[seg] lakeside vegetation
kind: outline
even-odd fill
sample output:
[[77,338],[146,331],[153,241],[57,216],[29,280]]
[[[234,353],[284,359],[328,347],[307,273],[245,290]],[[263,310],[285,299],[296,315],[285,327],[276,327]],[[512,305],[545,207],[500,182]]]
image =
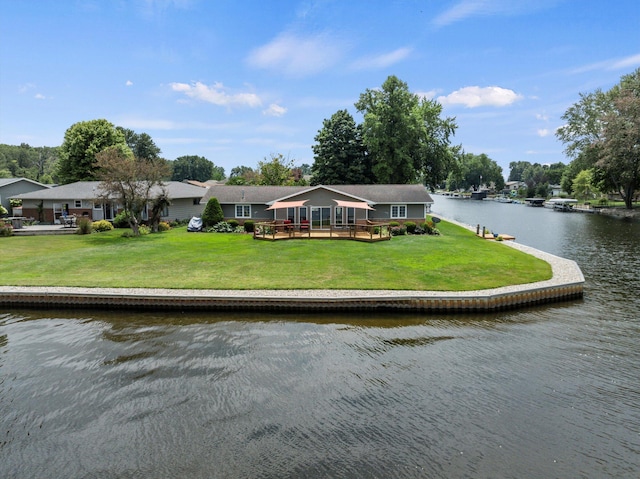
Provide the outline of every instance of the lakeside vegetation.
[[123,237],[121,230],[84,235],[37,236],[15,236],[1,239],[3,255],[0,285],[43,286],[114,287],[213,289],[367,289],[457,291],[484,289],[539,281],[551,278],[550,264],[497,242],[483,240],[461,227],[444,221],[438,224],[442,236],[419,235],[395,237],[390,241],[371,244],[352,241],[326,240],[296,240],[273,242],[255,241],[250,234],[188,233],[184,227],[134,238]]

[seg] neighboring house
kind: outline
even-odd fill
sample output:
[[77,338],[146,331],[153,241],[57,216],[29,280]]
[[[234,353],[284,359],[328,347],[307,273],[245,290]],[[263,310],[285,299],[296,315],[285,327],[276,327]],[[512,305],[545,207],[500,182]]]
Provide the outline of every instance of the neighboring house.
[[27,178],[0,178],[0,204],[6,208],[10,215],[13,214],[10,205],[10,198],[14,197],[17,195],[50,188],[51,187]]
[[526,183],[519,181],[507,181],[505,184],[505,189],[502,191],[506,194],[511,194],[512,196],[516,196],[518,192],[521,188],[526,188]]
[[563,191],[561,185],[549,185],[550,192],[552,197],[558,197],[565,196],[568,194],[567,193]]
[[221,186],[210,186],[202,200],[204,206],[210,198],[215,197],[221,205],[225,220],[235,219],[242,223],[248,219],[256,221],[289,220],[296,224],[308,219],[313,229],[325,229],[332,225],[350,224],[367,220],[383,222],[396,221],[403,223],[407,221],[424,222],[433,200],[423,185],[374,185],[290,186]]
[[[111,201],[98,198],[100,194],[99,186],[101,182],[93,181],[91,182],[78,182],[59,186],[44,190],[11,196],[22,200],[23,204],[22,214],[26,217],[40,218],[40,208],[42,212],[42,221],[46,223],[57,223],[62,215],[72,215],[88,217],[94,221],[105,219],[112,220],[121,209],[116,200]],[[203,208],[200,202],[208,189],[174,181],[164,182],[172,204],[162,213],[162,220],[182,220],[201,215]],[[161,190],[157,187],[152,192],[152,196]]]

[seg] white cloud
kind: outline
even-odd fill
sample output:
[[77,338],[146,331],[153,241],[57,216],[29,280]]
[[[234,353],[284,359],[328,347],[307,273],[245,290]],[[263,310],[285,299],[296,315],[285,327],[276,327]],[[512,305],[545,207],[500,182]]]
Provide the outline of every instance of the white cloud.
[[267,44],[252,51],[247,59],[248,64],[256,68],[274,70],[292,76],[306,76],[320,72],[336,64],[342,56],[342,49],[338,40],[327,34],[320,34],[313,36],[300,36],[289,33],[283,33]]
[[558,0],[520,0],[516,1],[510,0],[460,0],[454,5],[436,17],[432,22],[432,24],[439,27],[448,25],[476,16],[491,16],[500,15],[502,16],[524,14],[541,10],[552,6],[558,2]]
[[538,136],[543,137],[543,138],[547,136],[551,133],[549,129],[543,128],[545,129],[538,129],[537,132]]
[[619,58],[606,60],[578,67],[570,71],[571,74],[579,74],[597,70],[621,70],[640,66],[640,53],[623,58]]
[[537,114],[535,115],[536,119],[543,121],[548,121],[549,119],[548,115],[544,114]]
[[489,87],[469,86],[457,90],[446,96],[439,96],[437,101],[444,105],[463,105],[469,108],[473,108],[483,106],[495,106],[500,107],[509,105],[514,103],[523,97],[512,90],[494,86]]
[[25,93],[31,90],[36,88],[36,85],[33,83],[27,83],[19,86],[18,89],[19,93]]
[[127,86],[132,86],[133,84],[133,82],[129,80],[127,80],[125,84]]
[[415,92],[415,94],[422,98],[427,100],[431,100],[436,97],[437,93],[438,93],[437,90],[431,90],[425,92],[419,91]]
[[282,116],[287,112],[287,108],[281,106],[273,103],[272,102],[267,109],[263,110],[263,114],[267,116],[271,116],[278,117]]
[[261,106],[262,102],[258,95],[251,93],[241,93],[229,94],[221,82],[208,86],[200,82],[193,82],[190,84],[176,82],[170,84],[172,90],[176,92],[184,93],[187,97],[221,106],[230,106],[237,105],[253,107]]
[[375,56],[364,57],[354,62],[351,68],[355,70],[374,69],[379,69],[386,68],[399,62],[407,58],[413,50],[406,47],[397,49],[391,52],[382,54]]
[[34,97],[35,99],[42,100],[46,99],[46,98],[43,94],[39,93],[37,93]]

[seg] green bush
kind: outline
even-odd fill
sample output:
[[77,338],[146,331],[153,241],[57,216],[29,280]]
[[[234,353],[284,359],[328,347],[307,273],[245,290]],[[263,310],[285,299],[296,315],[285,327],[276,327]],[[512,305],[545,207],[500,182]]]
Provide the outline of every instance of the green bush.
[[205,231],[209,232],[228,233],[232,233],[236,231],[236,227],[235,229],[229,222],[221,221],[210,227]]
[[394,227],[399,227],[400,225],[401,224],[397,221],[390,221],[389,223],[389,227],[393,228]]
[[0,216],[3,216],[8,215],[8,211],[4,206],[0,205]]
[[203,227],[211,227],[223,221],[224,219],[223,212],[219,202],[214,196],[208,200],[202,215]]
[[117,214],[115,218],[113,220],[113,226],[116,228],[128,228],[130,227],[129,220],[129,214],[125,211],[121,211],[121,212]]
[[158,232],[160,232],[167,231],[171,229],[171,227],[169,223],[164,221],[162,221],[158,223]]
[[254,232],[255,224],[253,220],[245,220],[243,227],[245,232],[250,233]]
[[406,227],[402,226],[392,226],[390,229],[392,237],[393,236],[395,236],[406,235],[407,231]]
[[93,230],[93,224],[91,220],[86,217],[82,217],[77,220],[77,228],[78,226],[77,233],[80,234],[91,234]]
[[151,229],[149,226],[145,225],[140,225],[139,228],[139,234],[142,235],[147,235],[151,233]]
[[8,237],[13,235],[13,227],[11,223],[7,223],[3,221],[0,221],[0,237]]
[[92,229],[95,231],[100,232],[109,231],[113,229],[114,229],[114,227],[109,221],[105,220],[100,220],[92,223]]
[[231,219],[227,221],[234,229],[238,227],[239,226],[239,222],[238,221],[234,219]]
[[415,222],[408,221],[404,223],[404,225],[408,234],[414,234],[417,226]]

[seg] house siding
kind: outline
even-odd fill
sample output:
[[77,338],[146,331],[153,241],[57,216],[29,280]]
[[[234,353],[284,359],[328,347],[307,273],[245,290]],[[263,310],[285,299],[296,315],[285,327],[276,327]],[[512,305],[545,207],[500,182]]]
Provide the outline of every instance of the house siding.
[[181,199],[176,199],[171,201],[172,204],[168,207],[168,215],[161,218],[164,220],[170,221],[184,219],[189,219],[195,216],[200,217],[202,214],[204,206],[198,202],[198,204],[193,204],[194,200],[189,198],[185,198]]
[[0,202],[7,210],[11,215],[10,198],[22,194],[36,191],[47,188],[45,187],[39,186],[28,181],[21,180],[16,182],[0,186]]

